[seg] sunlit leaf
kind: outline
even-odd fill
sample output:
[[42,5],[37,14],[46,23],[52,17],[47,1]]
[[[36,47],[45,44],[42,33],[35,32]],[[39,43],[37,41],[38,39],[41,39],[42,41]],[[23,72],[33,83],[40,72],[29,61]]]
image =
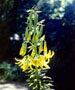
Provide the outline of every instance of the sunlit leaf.
[[45,18],[43,21],[42,19],[39,23],[41,24],[45,22]]
[[28,12],[32,12],[34,10],[30,9],[28,10],[26,11]]
[[43,41],[45,39],[45,35],[43,35],[40,39],[40,41]]
[[34,78],[36,76],[32,74],[31,76],[30,74],[30,78]]
[[32,83],[28,86],[30,87],[35,83]]

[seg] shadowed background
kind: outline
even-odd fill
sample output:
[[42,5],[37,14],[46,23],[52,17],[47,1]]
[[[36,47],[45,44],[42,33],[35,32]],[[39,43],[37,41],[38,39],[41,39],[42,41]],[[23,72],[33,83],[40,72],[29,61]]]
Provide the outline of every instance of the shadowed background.
[[[48,73],[48,75],[52,77],[54,82],[54,89],[57,90],[74,90],[75,78],[75,41],[75,0],[28,0],[0,0],[0,63],[7,62],[11,64],[10,68],[10,72],[12,68],[13,68],[14,64],[14,59],[15,57],[19,57],[19,52],[21,45],[22,42],[24,37],[25,27],[26,29],[26,25],[25,23],[27,19],[25,18],[29,15],[26,12],[26,10],[30,9],[34,6],[37,6],[37,10],[43,11],[39,14],[39,20],[45,19],[45,23],[43,35],[44,34],[46,35],[47,45],[48,43],[48,48],[55,51],[55,55],[53,59],[52,59],[50,64],[51,68],[51,69]],[[11,74],[12,74],[18,75],[19,71],[21,74],[16,78],[18,79],[20,78],[22,82],[22,79],[25,79],[23,74],[20,69],[20,72],[19,69],[16,65],[15,70],[16,71],[12,70]],[[10,75],[9,74],[8,79],[12,79],[9,77],[13,77],[12,80],[15,80],[16,75],[14,77]],[[0,73],[3,74],[5,73],[1,68]],[[7,67],[7,71],[8,73],[8,69]],[[3,65],[5,65],[4,63]],[[9,65],[8,63],[7,65]],[[5,68],[4,70],[6,70]],[[17,74],[16,73],[17,70]],[[22,78],[21,76],[22,74]]]

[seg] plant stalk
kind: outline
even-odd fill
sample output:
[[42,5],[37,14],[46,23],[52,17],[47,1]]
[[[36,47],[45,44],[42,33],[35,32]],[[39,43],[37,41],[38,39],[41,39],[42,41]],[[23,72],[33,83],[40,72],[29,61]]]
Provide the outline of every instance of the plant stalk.
[[37,85],[37,90],[40,90],[39,79],[38,68],[36,66],[36,73]]

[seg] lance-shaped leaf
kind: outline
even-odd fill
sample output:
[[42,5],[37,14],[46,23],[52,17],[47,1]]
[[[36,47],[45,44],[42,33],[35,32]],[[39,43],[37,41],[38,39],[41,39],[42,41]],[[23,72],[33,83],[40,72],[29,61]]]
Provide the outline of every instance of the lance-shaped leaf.
[[32,38],[32,41],[34,44],[35,40],[35,33]]
[[35,83],[30,83],[29,87],[32,87],[34,84]]
[[44,25],[43,24],[45,20],[45,19],[40,21],[36,24],[40,25]]
[[27,26],[25,33],[25,37],[27,40],[28,34],[28,28]]
[[32,21],[30,17],[29,26],[29,30],[33,29],[32,28]]
[[33,87],[33,90],[37,90],[37,85]]
[[45,22],[45,19],[42,20],[38,23],[42,23],[41,24]]
[[31,36],[33,32],[31,30],[31,33],[30,31],[27,39],[28,41],[31,40]]
[[43,41],[45,39],[45,35],[43,35],[40,39],[40,41]]
[[38,32],[36,36],[35,34],[35,41],[38,42],[39,38],[39,34]]
[[30,46],[29,45],[28,50],[29,48],[28,53],[32,51],[33,47],[34,46]]
[[39,36],[41,36],[43,32],[43,25],[41,25],[39,33]]
[[36,26],[38,21],[38,17],[37,13],[34,13],[35,17],[34,18],[34,28]]
[[30,9],[26,11],[28,12],[28,13],[33,11],[34,10]]
[[26,54],[27,48],[27,43],[22,43],[22,44],[19,55],[24,56]]

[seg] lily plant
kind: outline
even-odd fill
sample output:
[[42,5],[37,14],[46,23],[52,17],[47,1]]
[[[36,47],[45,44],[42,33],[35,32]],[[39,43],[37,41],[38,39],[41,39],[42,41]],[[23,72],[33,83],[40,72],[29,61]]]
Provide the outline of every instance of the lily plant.
[[38,18],[38,12],[33,9],[31,9],[26,12],[30,13],[28,14],[29,16],[27,18],[27,23],[26,21],[27,26],[25,31],[25,35],[24,40],[21,47],[19,55],[23,56],[22,57],[22,59],[19,59],[15,58],[16,62],[15,64],[19,64],[17,65],[20,66],[23,72],[27,72],[28,76],[29,74],[29,79],[27,79],[27,81],[29,85],[29,87],[32,87],[32,90],[51,90],[50,86],[51,87],[52,86],[51,82],[51,78],[47,76],[46,75],[46,70],[49,69],[50,69],[50,68],[49,64],[51,59],[54,55],[54,51],[48,50],[47,47],[47,43],[45,39],[45,35],[43,35],[43,30],[44,24],[43,24],[45,20],[43,20],[39,21]]

